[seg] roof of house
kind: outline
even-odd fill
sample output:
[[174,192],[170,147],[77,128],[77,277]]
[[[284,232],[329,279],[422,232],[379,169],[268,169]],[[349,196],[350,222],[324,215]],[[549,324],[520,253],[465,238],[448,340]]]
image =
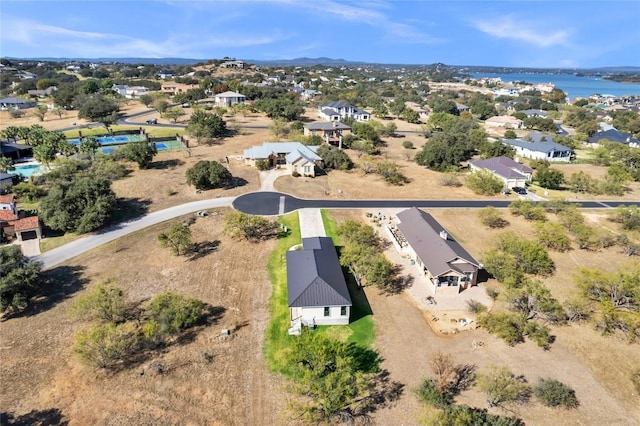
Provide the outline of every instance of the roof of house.
[[332,239],[328,237],[302,238],[303,250],[292,250],[287,252],[287,271],[288,307],[324,306],[351,306],[352,304],[346,283]]
[[319,105],[320,109],[327,108],[355,108],[354,106],[346,102],[342,101],[333,101],[335,102],[324,103]]
[[338,122],[325,122],[317,121],[310,123],[306,124],[304,127],[310,130],[327,130],[340,129],[342,130],[347,129],[351,129],[351,127],[342,123]]
[[25,144],[13,143],[2,141],[0,143],[0,149],[3,155],[4,154],[8,154],[13,152],[22,151],[32,150],[34,148],[33,147]]
[[39,220],[37,216],[32,216],[24,218],[13,221],[14,230],[18,232],[23,231],[31,230],[39,228]]
[[286,159],[291,163],[302,157],[310,161],[320,161],[323,159],[316,154],[317,146],[308,146],[298,142],[266,142],[261,146],[255,146],[245,150],[244,155],[245,158],[254,159],[264,159],[268,158],[272,155],[282,154],[286,154]]
[[527,109],[525,110],[519,111],[528,116],[531,116],[536,115],[540,117],[547,117],[548,115],[547,113],[539,109]]
[[15,196],[12,194],[8,195],[0,195],[0,203],[5,204],[9,204],[15,202]]
[[0,98],[0,103],[5,104],[20,104],[33,103],[33,101],[26,100],[21,98],[9,97],[1,99]]
[[528,149],[531,151],[543,152],[546,153],[554,151],[570,151],[572,149],[554,142],[545,141],[541,141],[535,142],[536,141],[529,142],[518,139],[503,139],[503,143],[512,146]]
[[399,221],[398,228],[413,249],[434,277],[439,276],[451,270],[462,272],[467,272],[467,268],[461,265],[455,265],[451,263],[458,259],[462,259],[479,269],[481,264],[447,233],[446,241],[441,235],[441,231],[447,232],[431,215],[413,207],[396,214]]
[[246,96],[236,92],[230,91],[225,91],[227,92],[220,93],[215,95],[214,97],[227,98],[238,98],[236,97],[246,98]]
[[339,116],[340,114],[336,109],[330,108],[324,108],[320,110],[324,115],[329,116]]
[[631,133],[627,133],[621,132],[614,128],[610,128],[610,129],[598,132],[588,138],[588,143],[597,143],[601,140],[605,139],[613,142],[622,143],[637,142],[638,140],[634,138]]
[[501,156],[492,158],[475,160],[470,161],[470,164],[481,169],[487,169],[500,176],[507,179],[519,178],[526,177],[525,174],[532,174],[534,170],[507,157]]
[[13,221],[18,219],[17,215],[12,211],[14,210],[0,210],[0,221],[7,221],[5,222]]

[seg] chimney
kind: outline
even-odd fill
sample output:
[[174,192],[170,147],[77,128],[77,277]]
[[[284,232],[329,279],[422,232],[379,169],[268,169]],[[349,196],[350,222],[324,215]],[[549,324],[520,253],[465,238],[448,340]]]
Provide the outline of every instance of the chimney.
[[442,239],[447,240],[448,240],[448,234],[445,230],[441,230],[439,234]]

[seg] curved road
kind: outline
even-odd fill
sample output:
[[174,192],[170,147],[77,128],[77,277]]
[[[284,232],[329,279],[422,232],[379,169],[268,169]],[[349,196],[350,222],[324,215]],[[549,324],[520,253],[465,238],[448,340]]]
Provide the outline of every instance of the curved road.
[[[318,200],[297,198],[287,194],[275,192],[253,192],[236,197],[217,198],[188,203],[155,212],[108,228],[99,233],[87,236],[51,250],[35,257],[34,260],[43,262],[43,268],[49,268],[72,258],[84,252],[98,247],[106,243],[128,234],[162,222],[200,210],[219,207],[231,207],[249,214],[264,215],[277,215],[291,212],[302,208],[357,209],[372,208],[370,209],[417,207],[424,208],[481,208],[489,205],[499,208],[507,208],[511,200],[353,200]],[[583,208],[612,208],[622,205],[638,204],[638,202],[604,202],[584,201],[577,203]]]

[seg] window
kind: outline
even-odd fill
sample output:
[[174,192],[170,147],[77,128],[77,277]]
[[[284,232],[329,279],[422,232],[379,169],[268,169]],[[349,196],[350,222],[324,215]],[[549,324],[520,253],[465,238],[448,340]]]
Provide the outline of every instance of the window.
[[341,308],[340,315],[342,316],[346,316],[347,314],[347,308],[346,306],[342,306]]
[[330,307],[324,307],[324,317],[329,317],[330,315]]

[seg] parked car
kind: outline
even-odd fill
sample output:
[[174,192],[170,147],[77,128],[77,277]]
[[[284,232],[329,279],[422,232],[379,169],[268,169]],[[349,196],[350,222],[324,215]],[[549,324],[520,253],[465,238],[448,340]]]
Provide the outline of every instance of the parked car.
[[145,122],[148,124],[157,124],[157,119],[150,119]]
[[526,189],[522,187],[513,187],[512,190],[516,193],[522,195],[526,195],[527,193]]

